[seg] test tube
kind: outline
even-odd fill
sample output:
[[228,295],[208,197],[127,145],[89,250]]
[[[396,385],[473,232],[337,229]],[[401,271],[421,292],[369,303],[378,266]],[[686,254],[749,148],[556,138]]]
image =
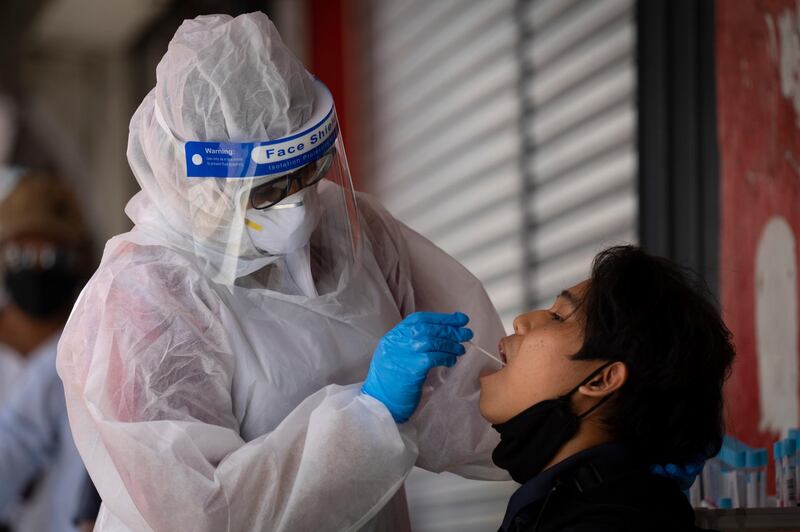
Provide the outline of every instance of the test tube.
[[795,439],[786,439],[783,443],[783,454],[782,458],[783,468],[783,482],[785,487],[784,496],[784,502],[785,506],[797,506],[796,465],[797,443]]
[[789,439],[795,442],[796,451],[795,456],[795,483],[794,483],[796,495],[796,500],[788,504],[791,506],[800,506],[800,429],[789,429]]
[[707,461],[702,473],[703,497],[704,505],[711,508],[716,507],[718,500],[721,496],[721,461],[717,456]]
[[721,463],[721,477],[719,498],[730,498],[734,508],[746,507],[746,476],[745,472],[746,460],[746,446],[731,436],[726,436],[723,441],[723,446],[718,456]]
[[782,446],[782,441],[776,441],[773,446],[775,477],[776,507],[784,507],[784,493],[783,478],[782,457],[783,453]]
[[729,477],[732,483],[731,490],[733,500],[734,508],[742,508],[747,507],[746,469],[746,451],[742,450],[734,452],[734,459],[732,464],[732,469]]
[[759,485],[758,492],[758,507],[763,508],[767,506],[767,479],[768,453],[767,449],[757,449],[758,461],[758,481]]
[[701,507],[702,503],[703,495],[703,485],[705,465],[704,469],[695,481],[691,486],[688,491],[688,497],[692,506],[696,508]]
[[746,480],[746,508],[755,508],[759,507],[759,455],[757,450],[746,450],[746,466],[745,470]]

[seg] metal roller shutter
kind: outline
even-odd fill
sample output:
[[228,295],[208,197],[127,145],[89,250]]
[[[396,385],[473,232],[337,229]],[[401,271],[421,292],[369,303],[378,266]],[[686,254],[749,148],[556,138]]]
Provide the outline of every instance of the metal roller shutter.
[[393,214],[458,259],[482,281],[507,325],[524,305],[524,295],[519,288],[523,282],[524,246],[521,232],[523,224],[519,162],[519,67],[515,51],[517,31],[512,0],[485,2],[458,0],[373,2],[372,53],[373,113],[375,137],[373,171],[370,177],[373,190]]
[[[633,0],[546,0],[527,2],[508,0],[397,0],[392,2],[362,1],[366,24],[360,48],[366,51],[361,81],[367,88],[362,115],[370,119],[366,134],[368,185],[394,215],[450,253],[481,279],[508,329],[515,315],[536,305],[547,305],[558,291],[586,277],[595,251],[610,242],[635,241],[637,207],[636,178],[635,43]],[[406,483],[414,531],[482,531],[497,528],[515,484],[467,481],[451,475],[437,475],[415,470]]]
[[[507,326],[523,308],[525,295],[522,182],[520,167],[520,135],[519,62],[516,52],[518,26],[514,18],[514,0],[485,2],[468,0],[404,1],[368,2],[371,13],[367,42],[361,46],[370,50],[366,83],[372,84],[370,116],[373,121],[369,183],[371,188],[393,214],[459,260],[482,281]],[[515,484],[469,481],[447,474],[437,475],[416,469],[406,482],[413,530],[485,531],[497,528]]]
[[528,305],[534,308],[549,307],[557,292],[588,277],[591,260],[598,250],[612,243],[636,241],[638,198],[637,194],[635,25],[633,0],[543,0],[521,3],[522,94],[524,111],[523,131],[525,148],[523,165],[527,201],[525,210],[529,277]]

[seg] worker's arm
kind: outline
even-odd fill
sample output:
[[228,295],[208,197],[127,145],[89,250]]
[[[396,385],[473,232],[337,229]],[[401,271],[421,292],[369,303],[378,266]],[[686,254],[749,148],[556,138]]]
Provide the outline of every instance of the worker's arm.
[[[463,312],[470,317],[468,326],[474,333],[474,342],[490,349],[505,335],[499,316],[479,280],[454,259],[428,240],[395,219],[371,196],[359,193],[359,203],[372,249],[403,317],[420,310],[444,313]],[[499,441],[499,435],[479,414],[479,374],[485,369],[496,369],[496,364],[468,345],[465,353],[452,368],[437,368],[429,372],[419,405],[409,423],[417,428],[419,451],[418,466],[435,472],[450,471],[470,478],[507,480],[509,475],[491,462],[491,452]]]
[[[508,480],[508,474],[496,467],[491,460],[491,453],[499,441],[499,435],[480,414],[478,405],[480,393],[479,377],[482,371],[498,369],[493,362],[467,344],[467,351],[452,368],[438,368],[429,373],[420,405],[411,421],[418,430],[419,457],[417,465],[434,472],[449,471],[471,478],[494,480]],[[433,310],[439,312],[462,312],[469,316],[475,343],[491,349],[505,334],[499,316],[479,280],[455,260],[422,236],[401,224],[408,250],[416,310]]]
[[64,381],[71,424],[76,442],[108,512],[130,529],[168,531],[313,530],[317,529],[346,530],[357,528],[374,516],[400,487],[417,458],[412,427],[399,428],[381,402],[360,393],[360,384],[344,387],[331,385],[304,400],[272,432],[247,442],[242,439],[232,405],[232,375],[238,357],[227,344],[217,308],[202,308],[213,303],[213,297],[193,296],[198,308],[191,309],[179,304],[184,294],[169,289],[169,274],[158,279],[152,273],[133,271],[116,274],[107,288],[97,276],[83,294],[73,312],[60,345],[58,369]]

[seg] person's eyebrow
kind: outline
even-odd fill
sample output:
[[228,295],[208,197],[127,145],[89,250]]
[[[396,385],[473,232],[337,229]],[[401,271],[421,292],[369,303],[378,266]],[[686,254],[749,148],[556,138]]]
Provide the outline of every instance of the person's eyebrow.
[[558,297],[562,298],[568,301],[573,307],[578,308],[579,304],[577,297],[570,291],[565,289],[560,293]]

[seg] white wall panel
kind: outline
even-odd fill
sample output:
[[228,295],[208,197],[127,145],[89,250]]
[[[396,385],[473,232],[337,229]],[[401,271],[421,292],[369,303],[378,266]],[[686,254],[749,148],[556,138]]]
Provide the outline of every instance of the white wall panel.
[[589,276],[592,257],[607,245],[635,241],[638,210],[636,136],[637,135],[634,0],[576,0],[572,1],[538,1],[523,3],[522,57],[526,65],[521,83],[525,117],[522,128],[526,147],[523,166],[527,183],[526,236],[529,261],[528,298],[537,306],[549,306],[557,293]]

